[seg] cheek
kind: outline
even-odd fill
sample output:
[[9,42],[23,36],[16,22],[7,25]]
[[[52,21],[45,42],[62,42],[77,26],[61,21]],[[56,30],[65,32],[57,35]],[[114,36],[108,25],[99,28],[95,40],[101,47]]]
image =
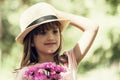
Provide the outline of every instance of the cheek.
[[34,46],[39,54],[39,50],[40,52],[42,48],[43,49],[44,46],[43,45],[41,41],[38,40],[34,42]]
[[34,37],[34,46],[36,46],[36,47],[42,43],[42,39],[44,39],[39,37],[39,36],[35,36],[37,37]]

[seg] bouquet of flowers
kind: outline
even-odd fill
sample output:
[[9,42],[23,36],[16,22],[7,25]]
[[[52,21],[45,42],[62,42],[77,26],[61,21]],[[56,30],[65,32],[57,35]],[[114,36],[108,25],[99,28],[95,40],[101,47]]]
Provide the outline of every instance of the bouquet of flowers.
[[54,64],[56,63],[49,62],[45,62],[47,63],[40,64],[32,67],[25,71],[24,77],[31,80],[62,80],[62,77],[60,73],[65,72],[66,72],[66,69],[59,65]]

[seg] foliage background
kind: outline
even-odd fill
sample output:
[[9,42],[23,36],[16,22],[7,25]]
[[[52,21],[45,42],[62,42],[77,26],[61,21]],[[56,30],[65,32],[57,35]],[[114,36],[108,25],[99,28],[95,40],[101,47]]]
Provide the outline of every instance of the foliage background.
[[[119,32],[120,26],[119,28],[120,22],[120,0],[0,0],[0,80],[15,80],[14,68],[15,69],[19,67],[19,66],[22,54],[21,55],[22,47],[22,46],[18,44],[15,40],[15,38],[20,32],[19,23],[19,19],[22,12],[30,6],[38,2],[47,2],[53,5],[58,9],[75,14],[87,17],[95,21],[99,24],[100,28],[96,39],[93,45],[86,56],[85,57],[82,61],[79,66],[78,73],[78,80],[120,80],[120,30]],[[71,26],[70,26],[63,32],[64,44],[67,47],[64,47],[64,50],[67,50],[71,48],[79,38],[80,37],[82,33],[77,29]]]

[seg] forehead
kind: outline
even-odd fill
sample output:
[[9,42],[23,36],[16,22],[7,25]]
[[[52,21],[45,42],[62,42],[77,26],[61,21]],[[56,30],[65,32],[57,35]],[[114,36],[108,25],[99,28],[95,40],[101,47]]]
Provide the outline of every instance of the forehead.
[[60,26],[61,26],[60,22],[56,21],[52,22],[51,22],[40,25],[34,29],[29,33],[32,33],[34,35],[38,35],[41,31],[45,31],[53,29],[59,29],[60,31]]
[[56,21],[52,22],[51,22],[40,25],[36,28],[33,30],[40,30],[44,31],[45,30],[56,29],[60,27],[61,26],[60,22]]

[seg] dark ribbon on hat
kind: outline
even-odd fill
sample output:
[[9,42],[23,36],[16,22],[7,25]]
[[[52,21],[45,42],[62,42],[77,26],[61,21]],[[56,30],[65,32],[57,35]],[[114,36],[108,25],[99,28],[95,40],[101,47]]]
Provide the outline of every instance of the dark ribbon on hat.
[[41,17],[38,19],[34,21],[30,24],[27,26],[27,28],[31,26],[42,22],[47,20],[51,20],[58,19],[56,16],[52,15],[47,15],[49,16],[45,16]]

